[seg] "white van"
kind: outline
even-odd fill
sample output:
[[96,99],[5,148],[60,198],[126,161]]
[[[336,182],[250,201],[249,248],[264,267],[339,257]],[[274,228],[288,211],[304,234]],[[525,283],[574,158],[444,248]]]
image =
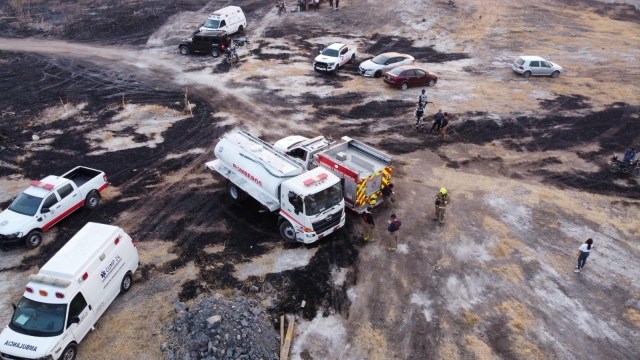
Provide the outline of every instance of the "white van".
[[74,360],[77,353],[77,346],[82,340],[118,294],[127,292],[132,287],[132,275],[138,267],[138,254],[133,240],[121,229],[115,226],[93,223],[88,223],[72,238],[42,267],[37,275],[30,275],[24,294],[14,311],[11,321],[0,335],[0,359]]
[[242,33],[247,25],[245,16],[241,8],[237,6],[227,6],[210,14],[210,16],[199,30],[202,32],[216,30],[225,30],[228,34],[232,34],[236,32]]

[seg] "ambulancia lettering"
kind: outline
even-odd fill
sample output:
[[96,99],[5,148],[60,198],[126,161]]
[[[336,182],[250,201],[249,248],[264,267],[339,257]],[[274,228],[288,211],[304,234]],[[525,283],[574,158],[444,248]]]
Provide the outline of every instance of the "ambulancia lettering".
[[120,255],[116,254],[114,257],[106,266],[101,272],[100,270],[100,276],[103,283],[109,276],[111,272],[115,269],[117,264],[122,260]]
[[261,186],[262,186],[262,182],[258,179],[256,178],[248,172],[241,168],[235,164],[233,164],[234,169],[235,169],[257,184]]
[[26,344],[22,344],[18,342],[10,341],[6,341],[4,345],[7,346],[15,347],[21,349],[32,351],[37,351],[37,346],[30,345]]

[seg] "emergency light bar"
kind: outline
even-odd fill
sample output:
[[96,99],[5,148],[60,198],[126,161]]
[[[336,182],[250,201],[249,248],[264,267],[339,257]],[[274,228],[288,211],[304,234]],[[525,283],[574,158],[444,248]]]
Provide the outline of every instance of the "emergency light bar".
[[31,181],[30,185],[33,186],[43,188],[47,190],[53,190],[55,186],[51,184],[46,184],[40,181],[34,180],[35,181]]
[[325,180],[328,176],[326,173],[319,173],[316,178],[310,178],[302,182],[306,186],[310,186],[319,181]]
[[29,280],[31,281],[52,285],[62,287],[68,287],[71,283],[71,281],[59,279],[51,277],[40,275],[33,274],[29,275]]

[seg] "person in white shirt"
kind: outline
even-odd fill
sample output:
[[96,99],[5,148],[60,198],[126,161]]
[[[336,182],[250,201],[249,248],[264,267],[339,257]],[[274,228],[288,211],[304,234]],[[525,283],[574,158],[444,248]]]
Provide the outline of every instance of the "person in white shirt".
[[422,107],[423,108],[426,106],[428,98],[426,94],[426,93],[425,89],[423,89],[421,94],[418,97],[418,107]]
[[580,246],[578,254],[578,266],[575,272],[580,272],[582,268],[586,265],[586,260],[590,253],[593,247],[593,241],[591,238],[587,239],[585,243]]

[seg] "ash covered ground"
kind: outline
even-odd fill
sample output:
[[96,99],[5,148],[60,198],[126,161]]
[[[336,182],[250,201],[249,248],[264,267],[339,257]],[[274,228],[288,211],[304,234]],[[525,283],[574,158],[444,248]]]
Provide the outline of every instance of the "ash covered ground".
[[[581,1],[563,1],[528,7],[514,1],[341,1],[341,9],[277,15],[274,8],[257,1],[233,1],[246,12],[254,50],[240,49],[240,63],[232,67],[208,56],[180,56],[176,43],[190,34],[208,14],[228,2],[183,1],[149,2],[35,4],[26,14],[2,3],[0,51],[0,207],[5,208],[29,181],[84,165],[106,171],[111,184],[96,211],[79,210],[47,232],[42,246],[35,250],[17,249],[1,254],[2,322],[8,322],[11,301],[19,299],[28,278],[89,220],[121,226],[138,241],[141,264],[132,291],[116,300],[79,349],[79,358],[157,359],[167,334],[157,330],[170,321],[174,304],[217,293],[252,296],[270,313],[276,330],[281,313],[298,315],[292,355],[296,359],[569,359],[578,358],[635,359],[640,351],[639,231],[640,187],[633,176],[610,174],[605,165],[608,157],[640,142],[640,49],[639,11],[631,5]],[[224,181],[203,168],[221,134],[241,128],[272,142],[286,134],[350,136],[393,154],[397,202],[373,213],[381,225],[393,211],[404,221],[399,252],[387,254],[381,227],[377,242],[364,244],[360,239],[360,217],[350,214],[346,228],[311,246],[284,243],[278,233],[276,215],[262,214],[257,202],[234,203],[226,193]],[[419,88],[403,92],[357,74],[357,63],[386,50],[415,55],[417,64],[439,75],[437,86],[428,89],[431,113],[440,108],[452,114],[448,140],[439,143],[435,136],[415,132],[411,118]],[[310,64],[317,51],[335,40],[360,46],[357,61],[334,76],[314,73]],[[509,67],[515,57],[523,54],[537,54],[562,65],[567,71],[557,79],[517,77]],[[454,198],[444,227],[432,224],[433,196],[444,185]],[[597,242],[584,273],[574,274],[577,247],[589,236]],[[194,116],[184,114],[185,87]]]

